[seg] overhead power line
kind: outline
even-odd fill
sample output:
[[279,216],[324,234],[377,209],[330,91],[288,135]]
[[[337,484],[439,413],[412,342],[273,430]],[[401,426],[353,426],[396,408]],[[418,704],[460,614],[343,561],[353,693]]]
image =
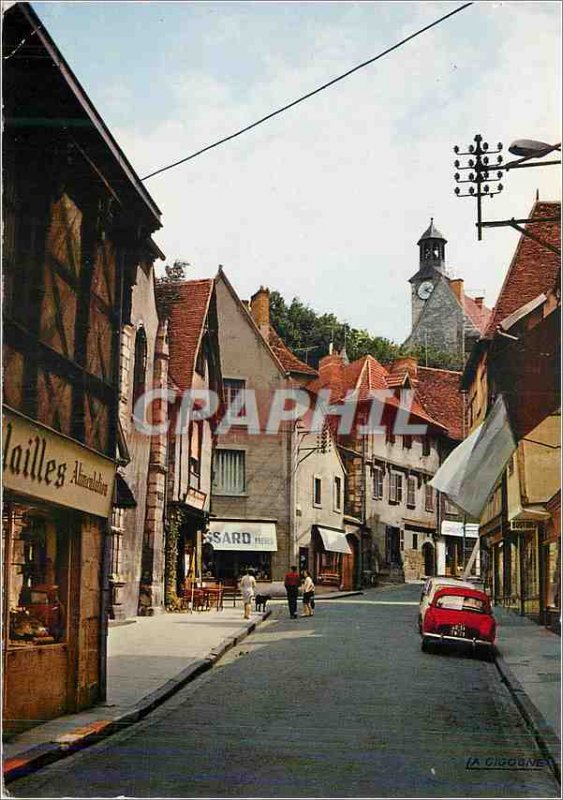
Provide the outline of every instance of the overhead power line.
[[443,22],[447,19],[473,5],[473,0],[443,16],[370,59],[352,68],[346,72],[258,120],[247,126],[185,157],[166,166],[160,168],[143,177],[143,181],[193,159],[202,154],[241,135],[315,95],[363,68],[371,64],[404,45],[411,40]]

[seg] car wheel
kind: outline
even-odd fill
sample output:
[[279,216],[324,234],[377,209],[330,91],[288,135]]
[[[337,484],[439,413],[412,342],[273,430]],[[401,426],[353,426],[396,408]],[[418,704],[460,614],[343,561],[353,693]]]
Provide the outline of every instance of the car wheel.
[[424,652],[429,652],[430,648],[430,645],[428,641],[424,638],[423,637],[421,644],[421,650]]

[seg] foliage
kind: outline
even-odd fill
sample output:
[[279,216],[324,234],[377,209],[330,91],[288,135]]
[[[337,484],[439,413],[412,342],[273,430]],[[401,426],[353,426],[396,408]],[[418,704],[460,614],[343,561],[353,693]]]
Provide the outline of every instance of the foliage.
[[177,594],[177,570],[178,548],[179,531],[181,523],[180,516],[176,513],[172,512],[170,516],[168,529],[166,533],[165,546],[164,583],[165,603],[167,610],[174,610],[179,607],[180,601]]
[[294,296],[289,306],[278,291],[270,291],[270,313],[272,325],[291,350],[304,361],[317,368],[319,359],[328,354],[330,341],[334,343],[335,350],[339,351],[345,347],[349,360],[353,361],[368,354],[372,355],[383,364],[388,364],[398,358],[409,355],[417,357],[420,365],[450,369],[461,369],[461,364],[456,356],[436,350],[435,348],[415,347],[406,348],[386,338],[372,335],[366,330],[353,328],[342,322],[332,313],[319,314]]
[[180,297],[175,284],[187,280],[186,269],[190,266],[189,262],[177,260],[171,265],[166,265],[164,269],[164,275],[156,280],[156,292],[158,309],[159,315],[163,318],[167,318],[170,314],[171,307]]

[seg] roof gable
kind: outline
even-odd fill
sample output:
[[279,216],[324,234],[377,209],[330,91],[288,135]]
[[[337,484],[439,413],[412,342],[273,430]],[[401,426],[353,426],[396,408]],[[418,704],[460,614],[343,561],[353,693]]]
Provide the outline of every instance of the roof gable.
[[[197,357],[201,344],[214,286],[214,279],[181,281],[166,284],[167,289],[172,288],[176,296],[172,299],[168,296],[169,309],[169,349],[170,377],[181,391],[191,388]],[[157,296],[162,295],[163,287],[157,287]]]
[[419,366],[417,372],[418,383],[417,392],[422,404],[430,415],[447,429],[449,437],[456,440],[463,440],[463,397],[460,390],[461,372]]
[[[560,257],[537,242],[522,234],[519,241],[490,319],[487,326],[485,335],[489,338],[493,336],[500,322],[522,306],[542,293],[547,293],[555,284],[560,267]],[[557,222],[529,222],[526,226],[532,233],[556,247],[560,245],[561,231],[560,219],[561,209],[561,202],[548,202],[536,201],[529,215],[530,219],[558,217]]]
[[235,304],[243,320],[249,327],[258,342],[260,346],[264,348],[273,362],[275,367],[283,377],[287,377],[288,371],[285,367],[277,354],[261,332],[250,311],[240,298],[228,278],[222,267],[220,267],[217,274],[216,281],[221,282],[225,287],[229,295]]

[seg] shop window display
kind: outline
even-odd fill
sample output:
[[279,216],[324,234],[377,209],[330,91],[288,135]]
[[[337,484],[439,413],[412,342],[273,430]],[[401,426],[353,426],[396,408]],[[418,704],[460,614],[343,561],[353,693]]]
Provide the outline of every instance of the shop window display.
[[546,606],[550,609],[560,610],[560,541],[553,541],[545,545],[547,554],[546,563],[546,581],[547,585],[546,598]]
[[205,580],[213,578],[219,580],[237,578],[241,577],[249,567],[253,569],[256,580],[261,581],[271,581],[272,572],[271,567],[271,553],[256,551],[214,551],[211,545],[205,543],[202,550],[202,574]]
[[9,647],[42,646],[64,642],[66,638],[66,615],[63,600],[66,596],[68,576],[68,540],[65,527],[61,520],[38,509],[9,504],[4,510],[3,521],[4,545],[6,577],[5,588],[9,613],[8,642]]

